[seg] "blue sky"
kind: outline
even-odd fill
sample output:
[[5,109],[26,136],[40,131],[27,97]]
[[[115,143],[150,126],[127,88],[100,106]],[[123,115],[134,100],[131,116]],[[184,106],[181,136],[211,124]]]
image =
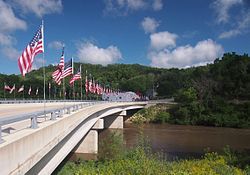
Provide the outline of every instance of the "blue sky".
[[[150,66],[168,68],[175,67],[182,68],[203,65],[212,62],[215,58],[220,57],[226,52],[235,52],[240,54],[249,53],[250,39],[250,3],[246,0],[143,0],[75,0],[71,1],[67,0],[0,0],[0,73],[13,74],[19,74],[19,69],[17,65],[17,60],[39,26],[42,19],[44,20],[45,46],[45,58],[46,64],[58,64],[62,46],[65,43],[65,54],[66,60],[72,57],[78,62],[98,64],[105,65],[115,63],[137,63]],[[33,68],[39,68],[42,64],[42,54],[36,56]]]

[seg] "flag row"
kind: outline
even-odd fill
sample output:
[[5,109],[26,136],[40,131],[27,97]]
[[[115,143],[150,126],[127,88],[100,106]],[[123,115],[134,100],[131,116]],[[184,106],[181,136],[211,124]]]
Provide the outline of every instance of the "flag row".
[[[4,86],[4,90],[7,91],[8,91],[11,95],[13,91],[14,93],[16,89],[15,83],[12,87],[11,87],[5,84]],[[17,90],[18,93],[23,92],[24,92],[24,85],[23,84],[20,88],[16,88],[19,90]],[[31,95],[32,89],[32,87],[30,86],[28,91],[28,95]],[[38,95],[39,89],[40,88],[36,88],[35,95]]]

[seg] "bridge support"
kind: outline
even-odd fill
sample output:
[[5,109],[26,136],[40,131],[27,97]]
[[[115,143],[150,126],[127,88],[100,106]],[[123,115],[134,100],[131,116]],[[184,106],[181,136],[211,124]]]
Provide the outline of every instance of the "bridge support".
[[86,153],[97,154],[98,150],[98,131],[96,130],[90,130],[80,143],[77,147],[75,151],[73,152],[76,153]]
[[124,128],[123,127],[123,117],[126,116],[127,112],[126,114],[126,111],[123,111],[117,115],[113,115],[111,116],[105,117],[104,122],[104,128],[120,129]]

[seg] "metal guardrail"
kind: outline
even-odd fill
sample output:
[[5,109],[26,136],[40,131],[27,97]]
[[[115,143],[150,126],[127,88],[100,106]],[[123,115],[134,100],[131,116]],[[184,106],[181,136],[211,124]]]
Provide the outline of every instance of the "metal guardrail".
[[[11,100],[6,100],[0,99],[0,104],[13,104],[28,103],[44,103],[44,100],[13,100],[15,99]],[[63,102],[96,102],[96,100],[45,100],[46,103],[50,103]]]
[[31,123],[30,128],[34,129],[38,128],[38,124],[37,119],[41,117],[41,116],[46,117],[50,117],[50,120],[56,120],[57,117],[61,117],[65,114],[69,114],[74,111],[78,111],[78,110],[83,108],[84,107],[90,106],[99,103],[105,103],[104,101],[100,101],[98,102],[92,102],[76,104],[69,106],[61,108],[54,109],[43,111],[45,110],[29,113],[20,115],[10,116],[2,118],[0,118],[0,144],[4,142],[3,138],[2,137],[2,126],[26,120],[31,119]]

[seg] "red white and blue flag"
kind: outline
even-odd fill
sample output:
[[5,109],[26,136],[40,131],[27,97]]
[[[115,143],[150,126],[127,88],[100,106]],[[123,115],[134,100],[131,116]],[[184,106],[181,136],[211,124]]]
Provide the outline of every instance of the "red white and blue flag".
[[28,91],[28,95],[31,95],[31,90],[32,92],[31,85]]
[[11,89],[11,87],[5,84],[4,88],[5,90],[10,91]]
[[23,85],[19,88],[18,92],[20,92],[24,91],[24,85]]
[[68,76],[73,74],[73,59],[70,59],[69,61],[65,63],[64,68],[62,75],[62,78],[64,78]]
[[56,83],[56,84],[60,85],[61,83],[62,76],[64,68],[64,49],[63,47],[62,54],[62,55],[60,59],[60,62],[57,67],[56,72],[55,70],[52,74],[52,77]]
[[34,58],[37,54],[45,52],[44,51],[44,44],[43,37],[44,39],[43,32],[43,25],[41,25],[30,42],[24,50],[22,54],[19,58],[18,60],[18,64],[20,71],[23,77],[25,74],[31,71]]
[[11,94],[15,89],[15,83],[14,85],[11,89],[9,93]]
[[75,81],[81,79],[81,65],[77,73],[73,75],[73,76],[70,80],[70,84],[71,86],[74,82]]
[[89,84],[87,74],[87,69],[86,71],[85,84],[85,88],[86,96],[88,94],[89,88]]

